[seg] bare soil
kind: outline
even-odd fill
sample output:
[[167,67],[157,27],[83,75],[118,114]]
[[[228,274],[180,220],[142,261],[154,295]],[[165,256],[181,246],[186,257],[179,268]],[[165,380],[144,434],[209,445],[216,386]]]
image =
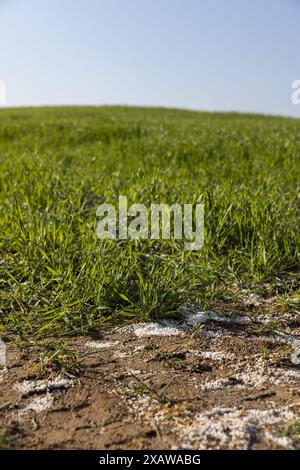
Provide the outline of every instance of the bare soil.
[[[3,446],[12,449],[251,449],[295,449],[299,444],[299,435],[293,431],[300,418],[300,366],[291,361],[292,347],[263,333],[261,325],[251,324],[220,323],[207,321],[202,328],[180,331],[173,335],[138,336],[133,328],[118,329],[110,328],[100,330],[98,338],[76,338],[69,344],[83,363],[78,377],[63,377],[51,372],[47,380],[39,378],[37,352],[35,346],[18,349],[6,344],[7,369],[0,376],[0,435],[6,436]],[[299,324],[294,321],[287,327],[295,336],[299,335]]]

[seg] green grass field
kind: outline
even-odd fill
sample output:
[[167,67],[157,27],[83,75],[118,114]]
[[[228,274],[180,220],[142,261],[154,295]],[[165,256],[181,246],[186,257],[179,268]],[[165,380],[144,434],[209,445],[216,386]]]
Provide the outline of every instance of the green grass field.
[[[71,108],[22,109],[0,110],[0,160],[1,234],[0,243],[1,299],[0,322],[5,335],[36,336],[86,333],[103,324],[116,324],[123,320],[145,320],[177,315],[180,306],[195,302],[209,303],[222,298],[232,291],[237,297],[243,289],[264,293],[267,283],[269,296],[279,292],[299,296],[299,270],[300,150],[300,121],[287,118],[232,114],[212,114],[174,110],[115,107]],[[183,243],[175,240],[159,241],[100,241],[96,235],[96,207],[103,202],[117,203],[119,195],[127,195],[130,203],[193,203],[201,201],[205,206],[205,243],[203,249],[193,252],[184,250]]]

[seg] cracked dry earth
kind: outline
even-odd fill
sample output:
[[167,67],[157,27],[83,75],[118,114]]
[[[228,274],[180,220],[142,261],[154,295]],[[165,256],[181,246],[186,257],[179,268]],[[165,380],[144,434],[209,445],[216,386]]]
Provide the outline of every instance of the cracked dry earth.
[[291,317],[285,321],[286,333],[265,334],[265,322],[244,315],[237,317],[219,316],[212,312],[199,312],[185,318],[184,322],[139,324],[117,329],[111,328],[100,330],[98,338],[77,338],[69,344],[82,360],[82,369],[78,379],[56,375],[43,380],[36,378],[37,356],[35,347],[18,350],[2,342],[2,351],[0,355],[0,435],[6,435],[5,447],[13,449],[215,449],[294,449],[299,447],[299,435],[288,431],[299,425],[300,409],[299,320]]

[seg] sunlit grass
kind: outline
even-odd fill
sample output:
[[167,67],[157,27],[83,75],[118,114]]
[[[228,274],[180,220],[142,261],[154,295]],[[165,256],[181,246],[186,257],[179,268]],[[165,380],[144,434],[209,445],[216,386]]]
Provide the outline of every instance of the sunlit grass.
[[[5,110],[0,111],[0,159],[1,237],[0,241],[1,271],[1,324],[6,333],[16,333],[22,336],[85,333],[104,323],[115,324],[124,319],[156,319],[166,316],[176,316],[179,306],[186,303],[221,297],[231,285],[250,289],[261,288],[265,283],[280,279],[287,291],[299,274],[300,146],[300,121],[290,119],[229,114],[209,114],[172,110],[121,108],[68,108]],[[197,252],[185,251],[183,243],[176,241],[100,241],[96,235],[96,207],[104,201],[117,205],[119,195],[127,195],[130,203],[190,203],[201,201],[205,206],[205,247]]]

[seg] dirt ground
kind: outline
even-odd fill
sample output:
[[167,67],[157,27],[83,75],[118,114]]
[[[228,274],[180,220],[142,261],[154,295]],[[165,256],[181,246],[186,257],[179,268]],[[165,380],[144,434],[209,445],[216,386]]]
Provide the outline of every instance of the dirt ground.
[[2,366],[0,362],[0,435],[4,436],[2,447],[13,449],[259,449],[294,449],[300,446],[300,367],[298,357],[300,322],[297,318],[285,319],[285,333],[274,331],[264,322],[244,312],[238,316],[220,317],[211,312],[202,312],[186,317],[185,322],[137,325],[123,328],[109,328],[99,331],[99,338],[76,338],[69,344],[81,360],[81,372],[77,378],[51,372],[45,379],[37,376],[37,355],[35,346],[18,349],[6,343],[5,363],[2,342]]

